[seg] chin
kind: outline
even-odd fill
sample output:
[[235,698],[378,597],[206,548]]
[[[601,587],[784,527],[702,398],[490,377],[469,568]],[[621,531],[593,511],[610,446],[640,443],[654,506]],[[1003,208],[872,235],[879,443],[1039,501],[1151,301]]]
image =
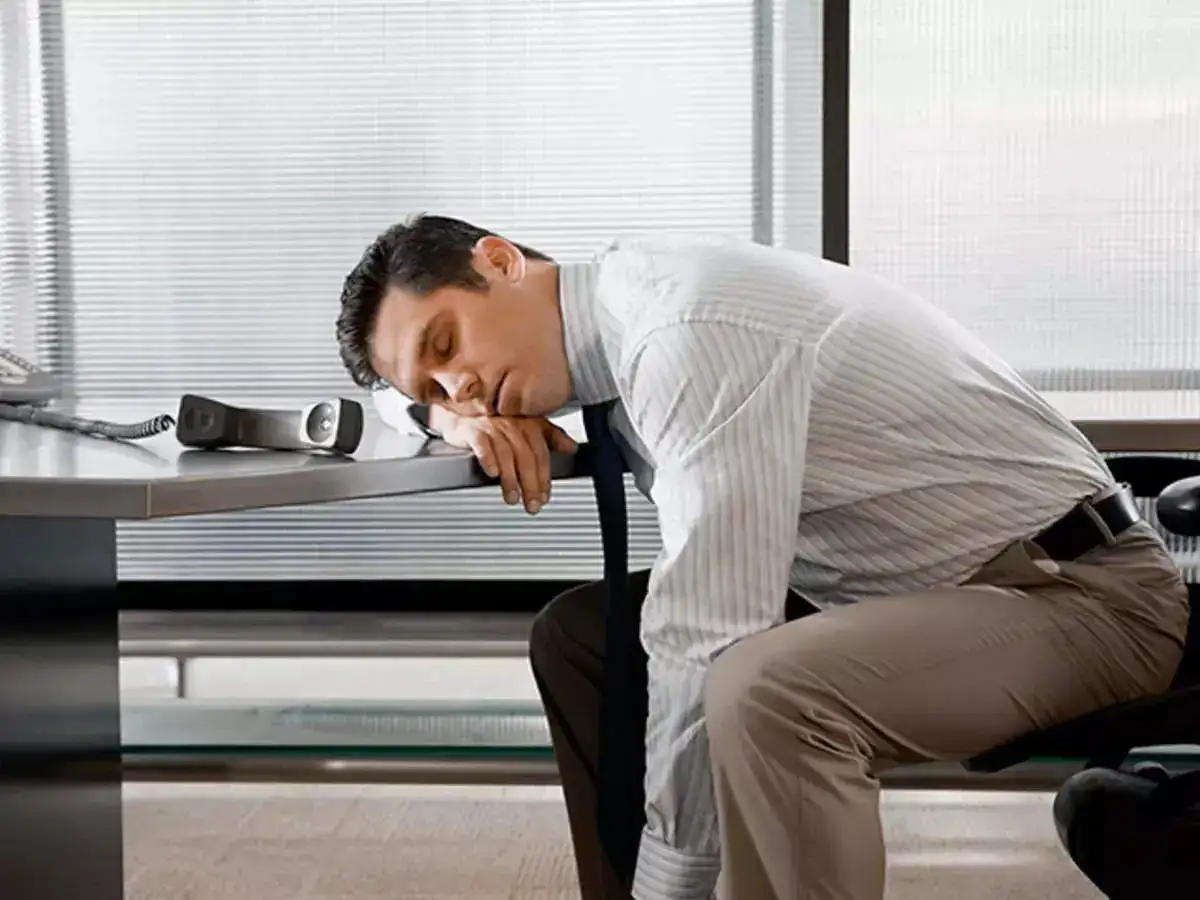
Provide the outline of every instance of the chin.
[[518,417],[527,414],[524,412],[526,405],[523,393],[516,384],[510,385],[506,384],[503,389],[497,405],[497,414],[506,417]]
[[551,411],[546,409],[546,404],[536,397],[527,401],[522,398],[520,415],[531,417],[543,417],[549,415]]
[[540,398],[533,403],[529,404],[527,410],[524,414],[528,416],[547,417],[559,413],[568,401],[555,402],[550,398]]
[[535,380],[532,384],[527,381],[520,385],[520,389],[513,392],[511,405],[519,410],[510,415],[530,417],[546,417],[558,413],[569,400],[569,391],[565,398],[559,399],[560,391],[539,383]]

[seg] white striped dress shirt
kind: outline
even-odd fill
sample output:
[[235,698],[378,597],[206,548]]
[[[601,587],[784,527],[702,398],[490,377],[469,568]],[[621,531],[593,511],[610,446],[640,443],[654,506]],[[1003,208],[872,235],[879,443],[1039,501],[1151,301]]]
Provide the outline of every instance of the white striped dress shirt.
[[719,846],[702,706],[705,676],[714,657],[732,643],[781,623],[788,586],[822,607],[960,583],[1012,541],[1039,532],[1084,497],[1112,484],[1105,462],[1077,430],[986,348],[933,306],[882,279],[808,256],[733,240],[654,237],[617,241],[589,263],[561,267],[560,293],[567,353],[578,403],[617,400],[611,422],[640,488],[658,507],[663,549],[653,568],[641,631],[650,666],[646,788],[647,816],[633,892],[637,900],[708,900],[719,869]]

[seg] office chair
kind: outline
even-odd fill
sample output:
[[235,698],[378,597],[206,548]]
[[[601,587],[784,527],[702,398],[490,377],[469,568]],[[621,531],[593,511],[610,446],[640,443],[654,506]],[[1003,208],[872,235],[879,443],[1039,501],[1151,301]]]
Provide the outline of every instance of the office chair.
[[[1174,775],[1155,763],[1126,768],[1127,756],[1136,748],[1200,744],[1200,616],[1191,616],[1184,656],[1171,688],[1164,694],[1112,706],[1043,731],[1030,733],[964,763],[972,771],[997,772],[1036,757],[1086,759],[1085,768],[1066,781],[1055,798],[1054,814],[1059,836],[1074,862],[1110,900],[1171,900],[1200,897],[1200,770]],[[1129,456],[1111,459],[1109,465],[1118,480],[1129,483],[1137,497],[1154,498],[1160,526],[1182,537],[1200,537],[1200,460],[1174,457]],[[1189,585],[1193,610],[1200,609],[1200,587]]]

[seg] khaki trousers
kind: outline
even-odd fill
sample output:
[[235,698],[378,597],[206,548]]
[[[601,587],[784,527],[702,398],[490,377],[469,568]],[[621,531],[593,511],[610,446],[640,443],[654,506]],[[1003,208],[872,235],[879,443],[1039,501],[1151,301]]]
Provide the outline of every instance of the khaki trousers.
[[[1188,615],[1186,586],[1155,530],[1142,522],[1124,534],[1115,546],[1099,548],[1072,562],[1052,563],[1029,541],[1016,542],[961,586],[873,600],[818,612],[744,639],[719,656],[708,675],[705,710],[721,837],[720,900],[883,900],[886,859],[880,820],[878,775],[890,767],[928,761],[961,761],[1023,734],[1168,687],[1181,658]],[[602,856],[595,825],[595,769],[603,642],[603,589],[591,584],[560,595],[536,619],[531,638],[531,662],[549,718],[574,843],[583,900],[629,898],[628,886],[619,884]],[[631,577],[631,596],[644,597],[647,575]]]

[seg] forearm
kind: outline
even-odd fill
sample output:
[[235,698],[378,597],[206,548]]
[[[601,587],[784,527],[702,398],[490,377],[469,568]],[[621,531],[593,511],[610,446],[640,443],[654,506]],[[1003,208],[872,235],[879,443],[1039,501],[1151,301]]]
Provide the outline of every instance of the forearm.
[[416,403],[407,403],[404,408],[404,415],[412,426],[428,437],[435,437],[445,439],[452,434],[453,426],[457,418],[455,414],[439,406]]
[[429,429],[439,435],[445,435],[449,433],[456,418],[455,414],[437,405],[423,406]]
[[[466,418],[450,411],[440,406],[412,403],[409,407],[411,416],[426,426],[430,431],[443,438],[452,433],[454,427]],[[553,417],[537,417],[548,421]],[[561,411],[553,415],[559,415]]]
[[[799,344],[735,326],[689,323],[654,334],[633,359],[631,417],[657,465],[652,496],[657,506],[663,546],[643,611],[642,636],[649,659],[650,707],[647,724],[647,824],[635,879],[636,900],[709,900],[719,872],[719,834],[704,718],[704,686],[717,655],[736,641],[782,622],[801,502],[807,410],[803,350]],[[714,359],[731,361],[719,378],[711,377]]]
[[707,900],[712,894],[719,870],[719,840],[707,740],[703,717],[703,695],[707,667],[672,653],[664,653],[652,640],[647,648],[651,651],[646,793],[647,807],[647,826],[642,840],[633,891],[635,900]]
[[[720,543],[707,526],[714,521],[733,522],[721,513],[739,505],[733,498],[714,494],[707,508],[712,519],[694,523],[690,539],[677,544],[672,539],[670,510],[666,512],[665,558],[672,562],[661,569],[643,612],[643,640],[648,657],[649,704],[646,735],[646,827],[641,846],[633,895],[638,900],[708,900],[715,886],[720,864],[720,840],[704,707],[706,686],[720,653],[744,637],[769,629],[783,621],[786,598],[786,557],[776,552],[777,541],[767,538],[748,546],[746,555],[728,555],[722,564],[713,565]],[[755,533],[754,524],[743,521],[741,526]]]

